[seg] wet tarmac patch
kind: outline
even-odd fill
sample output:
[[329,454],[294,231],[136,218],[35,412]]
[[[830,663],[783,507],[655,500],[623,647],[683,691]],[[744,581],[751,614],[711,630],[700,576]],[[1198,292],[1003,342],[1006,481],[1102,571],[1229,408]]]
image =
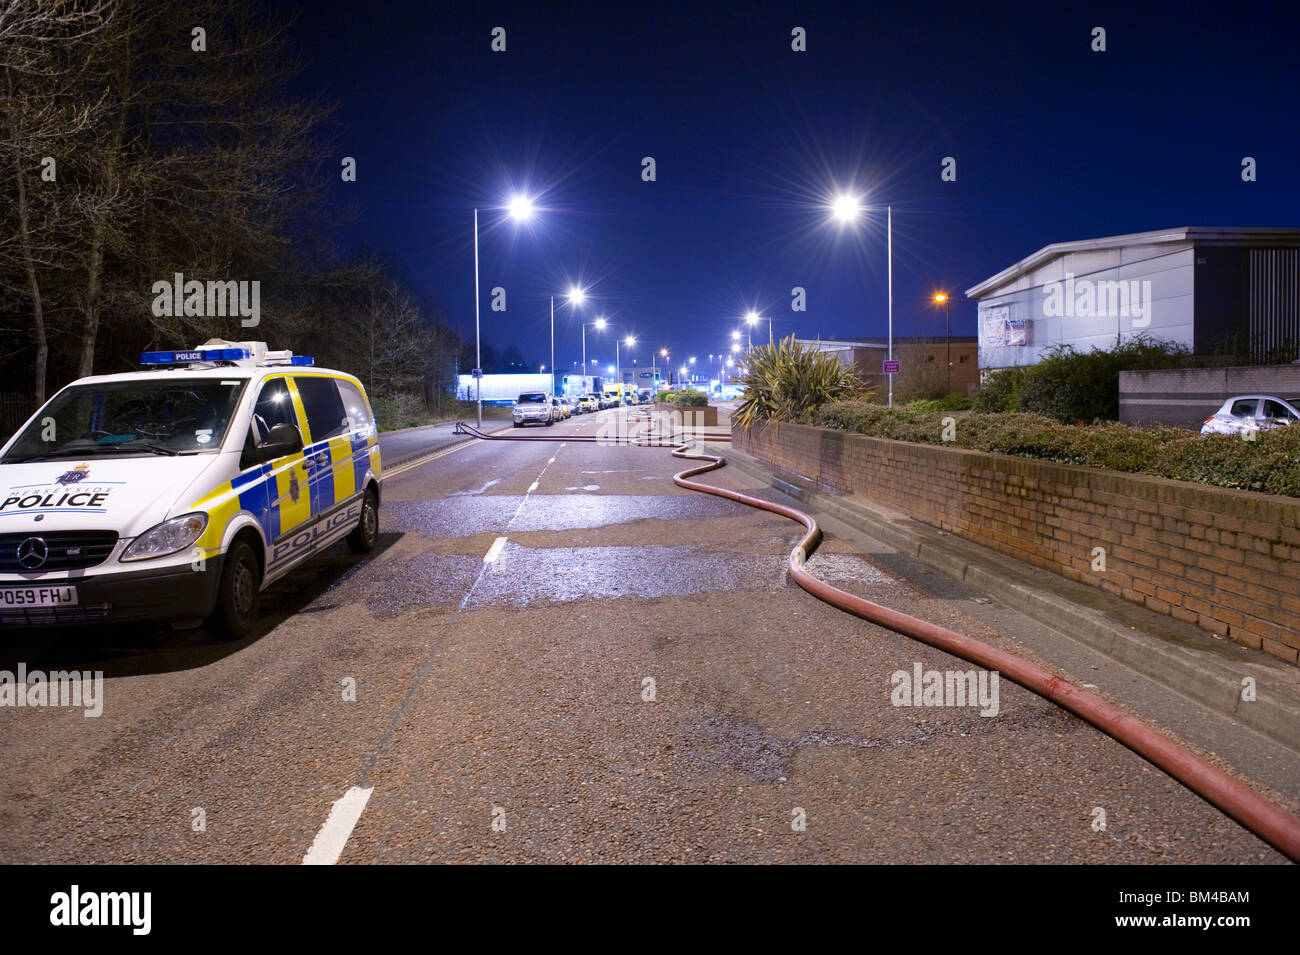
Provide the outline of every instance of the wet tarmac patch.
[[702,769],[736,771],[764,783],[775,783],[789,777],[794,750],[793,743],[765,731],[760,727],[719,713],[699,721],[688,736],[678,744],[678,751],[684,759]]
[[354,603],[363,604],[375,616],[386,619],[417,609],[457,605],[473,584],[482,566],[482,557],[463,555],[448,555],[427,552],[415,555],[361,564],[351,570],[313,604],[322,608]]
[[383,506],[383,530],[401,533],[419,533],[427,537],[463,537],[480,533],[504,531],[524,498],[520,495],[498,495],[413,502],[392,502]]
[[741,773],[759,782],[768,784],[787,781],[793,774],[794,759],[798,751],[806,747],[831,747],[863,750],[924,744],[937,737],[972,736],[996,730],[992,720],[970,720],[931,721],[911,726],[904,732],[884,737],[860,738],[832,731],[817,730],[803,732],[793,739],[787,739],[772,733],[755,724],[723,714],[712,714],[699,722],[677,742],[677,750],[689,766],[706,771],[731,771]]
[[633,596],[648,598],[688,595],[708,591],[779,589],[787,585],[784,556],[718,553],[699,546],[608,546],[565,548],[530,548],[508,541],[497,560],[476,586],[467,606],[509,605],[514,606]]
[[750,509],[737,503],[700,495],[631,495],[571,493],[557,494],[463,496],[457,498],[418,502],[394,502],[385,506],[382,528],[387,532],[416,533],[433,538],[461,537],[490,532],[580,529],[627,523],[645,519],[684,520],[734,516],[747,513]]
[[698,494],[684,495],[611,495],[577,494],[553,495],[531,495],[518,517],[511,525],[511,530],[546,530],[597,527],[646,519],[675,520],[691,520],[739,515],[750,511],[746,506],[718,498]]

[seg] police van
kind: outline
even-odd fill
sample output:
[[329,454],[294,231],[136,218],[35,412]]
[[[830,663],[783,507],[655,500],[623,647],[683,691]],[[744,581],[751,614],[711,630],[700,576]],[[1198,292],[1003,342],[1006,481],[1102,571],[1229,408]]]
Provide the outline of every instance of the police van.
[[261,590],[298,564],[343,537],[354,552],[368,552],[376,545],[382,473],[376,423],[361,382],[349,374],[315,367],[312,358],[267,349],[265,342],[210,341],[194,350],[144,353],[144,371],[82,378],[57,392],[0,450],[0,625],[53,626],[99,622],[165,621],[182,627],[203,622],[230,637],[243,636],[253,627]]

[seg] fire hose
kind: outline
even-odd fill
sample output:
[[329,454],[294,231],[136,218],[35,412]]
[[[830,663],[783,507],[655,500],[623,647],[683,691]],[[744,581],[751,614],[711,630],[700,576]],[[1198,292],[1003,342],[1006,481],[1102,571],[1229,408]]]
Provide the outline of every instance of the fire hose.
[[829,585],[808,572],[804,567],[822,540],[822,531],[812,516],[796,508],[689,479],[726,466],[725,457],[692,450],[692,441],[729,442],[729,436],[698,434],[663,435],[651,429],[644,435],[536,435],[486,434],[460,422],[463,431],[484,440],[560,441],[671,448],[673,457],[706,462],[674,474],[673,482],[680,487],[716,496],[783,516],[804,526],[806,532],[788,556],[788,573],[801,588],[824,602],[860,618],[922,642],[992,671],[1078,716],[1138,754],[1292,860],[1300,863],[1300,819],[1196,755],[1187,747],[1107,700],[1022,658],[946,628],[875,603]]

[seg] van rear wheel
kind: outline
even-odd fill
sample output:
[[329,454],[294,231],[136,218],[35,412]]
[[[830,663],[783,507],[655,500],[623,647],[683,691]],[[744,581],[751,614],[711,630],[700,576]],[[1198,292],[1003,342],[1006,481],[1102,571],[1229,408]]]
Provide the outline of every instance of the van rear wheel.
[[251,630],[257,615],[260,596],[260,569],[254,551],[244,539],[235,541],[227,552],[218,589],[216,605],[207,626],[224,636],[237,639],[246,636]]
[[357,526],[346,538],[346,542],[350,550],[354,553],[367,553],[373,550],[377,542],[378,536],[378,502],[373,489],[367,489],[363,499],[360,518]]

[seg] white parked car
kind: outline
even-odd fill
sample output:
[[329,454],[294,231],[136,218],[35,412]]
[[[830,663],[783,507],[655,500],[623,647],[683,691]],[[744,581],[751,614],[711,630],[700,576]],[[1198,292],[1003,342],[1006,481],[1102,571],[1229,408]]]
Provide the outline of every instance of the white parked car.
[[1246,395],[1228,398],[1215,414],[1206,419],[1201,429],[1201,434],[1238,434],[1246,430],[1270,430],[1278,427],[1289,426],[1300,420],[1300,412],[1294,402],[1268,395]]
[[538,423],[550,426],[554,424],[556,412],[552,405],[549,397],[543,392],[520,393],[512,412],[512,419],[514,427],[518,428],[528,423]]

